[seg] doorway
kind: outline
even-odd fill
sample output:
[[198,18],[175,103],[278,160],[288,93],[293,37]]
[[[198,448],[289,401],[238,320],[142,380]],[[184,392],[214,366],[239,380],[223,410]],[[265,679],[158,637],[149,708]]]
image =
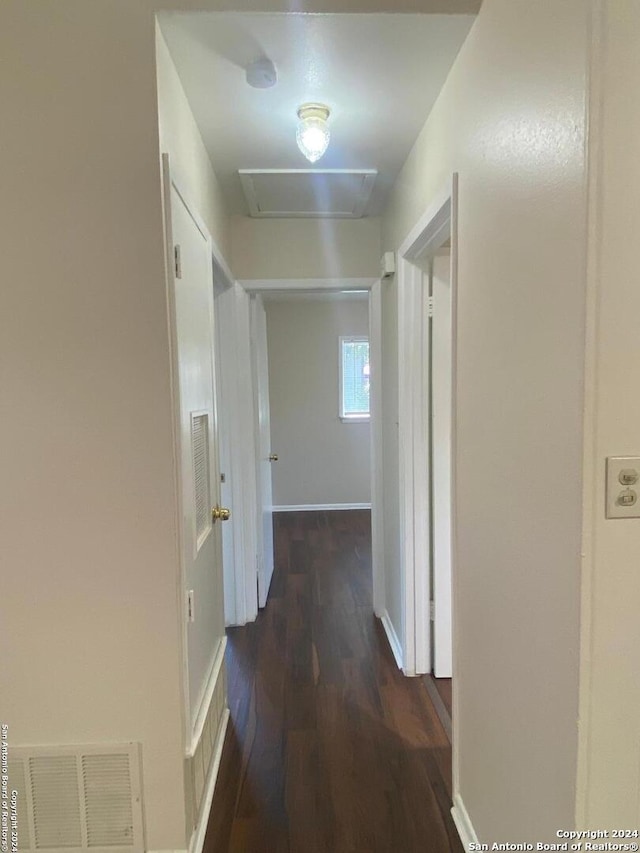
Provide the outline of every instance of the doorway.
[[[267,601],[273,570],[273,514],[280,512],[371,510],[375,542],[377,494],[374,482],[380,470],[370,446],[380,408],[376,353],[379,348],[379,327],[369,323],[371,287],[380,284],[370,279],[314,280],[306,287],[297,280],[240,281],[229,287],[216,287],[216,314],[219,374],[218,399],[224,417],[220,419],[223,486],[232,510],[225,561],[225,616],[227,626],[243,625],[254,620]],[[355,338],[366,342],[370,356],[359,364],[371,409],[368,417],[340,413],[340,348]],[[291,327],[270,336],[279,348],[279,367],[270,367],[267,315],[277,316],[288,305],[287,311],[300,314],[299,323],[293,317]],[[380,584],[381,571],[375,548],[373,577],[374,601]],[[308,349],[320,333],[332,338],[326,345],[313,345],[315,356]],[[278,411],[286,413],[273,424],[270,400],[277,399]],[[357,325],[348,325],[349,305],[357,306]],[[318,322],[307,316],[314,305]],[[292,403],[295,387],[301,404]],[[294,345],[297,352],[281,351]]]
[[428,323],[427,404],[429,411],[429,466],[428,470],[430,523],[430,669],[424,676],[425,685],[447,734],[452,738],[452,608],[451,603],[452,581],[451,573],[452,539],[451,467],[452,463],[452,395],[453,343],[451,265],[451,240],[449,234],[441,246],[418,258],[418,264],[424,274],[424,288],[429,294],[427,304]]
[[[235,382],[221,382],[219,395],[228,418],[222,425],[221,447],[238,448],[238,430],[251,426],[236,465],[244,469],[232,479],[244,481],[239,505],[244,508],[245,528],[236,538],[243,538],[245,558],[225,562],[226,621],[228,626],[251,622],[267,601],[273,570],[274,513],[361,510],[375,514],[374,480],[376,468],[370,448],[376,413],[377,383],[371,372],[377,340],[375,329],[369,327],[370,279],[346,280],[315,280],[306,287],[298,281],[243,281],[235,283],[235,294],[229,294],[229,313],[218,309],[221,372],[231,364],[236,376]],[[350,347],[358,349],[358,341],[365,342],[371,357],[358,361],[361,383],[373,410],[368,413],[341,412],[341,357]],[[240,328],[249,354],[236,353],[241,336],[228,330]],[[249,369],[240,382],[236,378],[241,363]],[[374,600],[377,586],[374,556]],[[223,309],[226,291],[219,293]],[[275,347],[274,360],[269,353]]]
[[456,306],[457,264],[457,175],[452,180],[409,233],[400,250],[398,259],[399,295],[400,423],[401,524],[406,544],[403,550],[404,666],[406,674],[423,675],[434,704],[452,738],[455,788],[457,757],[455,731],[455,702],[457,689],[455,655],[455,482],[453,465],[455,434]]

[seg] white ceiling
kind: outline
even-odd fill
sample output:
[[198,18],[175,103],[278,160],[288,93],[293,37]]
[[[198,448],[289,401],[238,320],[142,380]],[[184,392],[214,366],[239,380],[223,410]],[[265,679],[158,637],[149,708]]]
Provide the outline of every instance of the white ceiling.
[[[312,168],[297,148],[295,140],[296,109],[306,101],[319,101],[330,106],[331,143],[325,156],[314,166],[319,169],[374,169],[379,172],[365,215],[380,215],[389,190],[432,107],[475,17],[469,15],[209,13],[164,13],[159,21],[229,205],[233,213],[249,214],[238,173],[238,169],[297,169]],[[249,87],[245,79],[245,67],[260,56],[268,56],[277,66],[279,80],[273,89],[259,90]]]

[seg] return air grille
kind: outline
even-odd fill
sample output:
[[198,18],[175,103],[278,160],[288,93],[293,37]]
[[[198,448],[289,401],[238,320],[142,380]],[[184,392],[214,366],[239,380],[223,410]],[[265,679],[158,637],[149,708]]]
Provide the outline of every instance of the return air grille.
[[193,474],[194,482],[195,504],[196,538],[197,548],[199,548],[211,527],[211,512],[209,462],[209,429],[208,414],[192,414],[191,428],[192,440]]
[[37,849],[59,848],[78,848],[82,846],[82,837],[80,817],[80,797],[75,756],[62,756],[33,757],[29,761],[29,766],[36,846]]
[[106,846],[113,847],[133,846],[133,817],[128,755],[84,755],[82,761],[88,843],[89,848]]
[[[26,779],[24,766],[22,761],[10,759],[8,763],[8,771],[11,784],[10,787],[17,792],[17,800],[18,804],[27,804],[27,796]],[[29,829],[29,823],[27,813],[27,808],[23,805],[23,807],[17,809],[19,850],[32,848],[33,843]]]
[[10,748],[9,785],[18,793],[18,848],[21,853],[28,851],[51,851],[57,853],[90,850],[94,853],[143,853],[142,808],[139,769],[139,747],[134,744],[100,746]]

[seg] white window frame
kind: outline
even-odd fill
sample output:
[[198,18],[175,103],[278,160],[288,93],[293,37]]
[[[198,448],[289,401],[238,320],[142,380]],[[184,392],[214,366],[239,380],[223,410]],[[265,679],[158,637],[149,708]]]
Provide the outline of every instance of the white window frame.
[[369,406],[369,412],[365,414],[352,414],[354,415],[345,414],[344,409],[343,384],[343,347],[344,343],[366,343],[370,345],[369,337],[366,335],[357,335],[353,336],[339,336],[339,343],[338,364],[339,374],[339,418],[344,423],[370,422],[371,413],[371,406]]

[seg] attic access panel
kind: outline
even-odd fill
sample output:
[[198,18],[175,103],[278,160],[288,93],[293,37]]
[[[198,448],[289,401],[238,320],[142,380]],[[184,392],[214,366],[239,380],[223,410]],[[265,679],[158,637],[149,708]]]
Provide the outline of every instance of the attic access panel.
[[365,214],[377,174],[377,170],[318,170],[314,169],[294,170],[267,169],[263,170],[238,170],[251,216],[261,218],[277,217],[300,218],[318,217],[323,218],[362,218]]

